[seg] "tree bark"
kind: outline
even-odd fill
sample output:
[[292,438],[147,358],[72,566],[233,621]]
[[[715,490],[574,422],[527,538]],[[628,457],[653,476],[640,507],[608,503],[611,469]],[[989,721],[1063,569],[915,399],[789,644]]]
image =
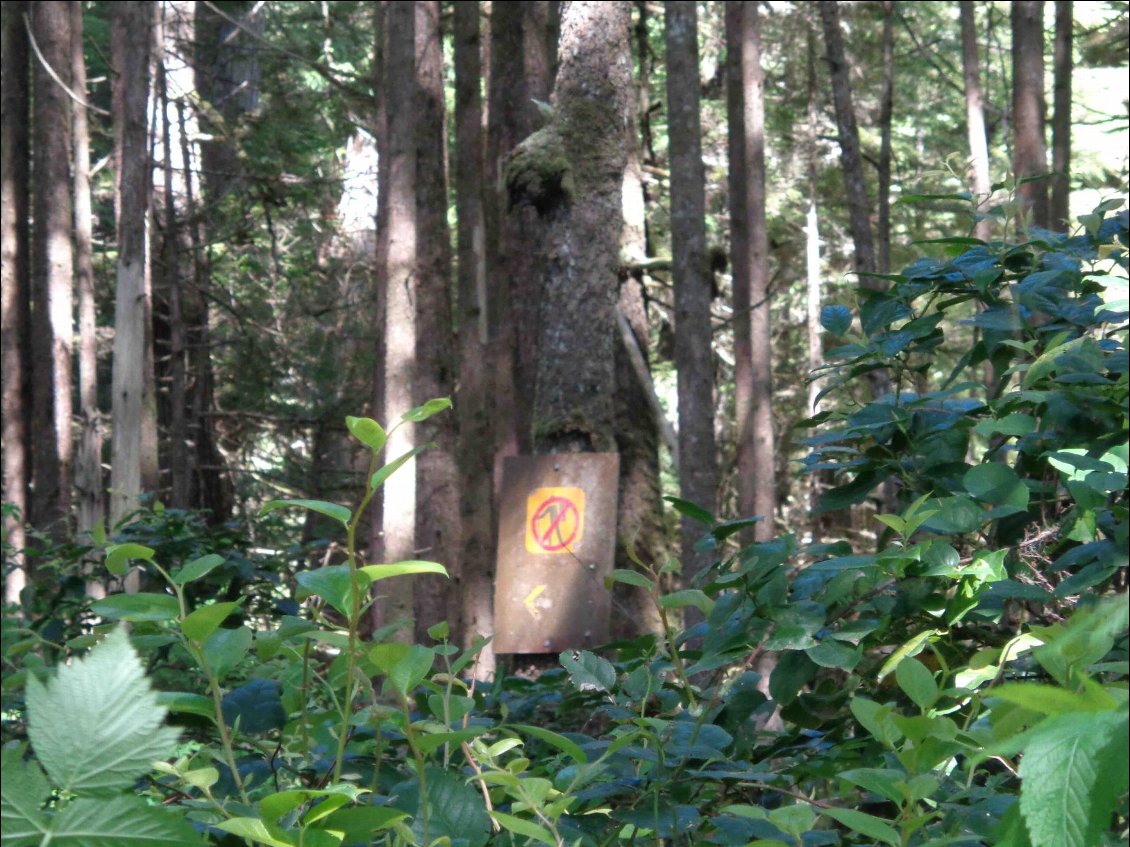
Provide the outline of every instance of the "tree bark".
[[[673,275],[675,294],[675,362],[678,375],[679,475],[681,496],[714,514],[718,481],[714,433],[713,358],[710,313],[712,282],[706,249],[704,169],[702,160],[699,105],[700,82],[695,4],[689,0],[668,1],[665,5],[665,35],[668,65],[667,85],[671,171],[671,219]],[[694,544],[704,532],[704,526],[683,515],[681,525],[683,578],[688,583],[713,562],[710,551],[695,553]],[[697,610],[687,613],[688,626],[702,619]]]
[[1015,0],[1011,5],[1013,96],[1013,170],[1022,217],[1031,225],[1047,229],[1050,222],[1048,198],[1048,168],[1045,135],[1046,109],[1044,91],[1044,59],[1043,0]]
[[1052,128],[1052,168],[1055,173],[1052,178],[1050,216],[1051,226],[1056,230],[1069,231],[1071,222],[1069,201],[1070,187],[1072,112],[1073,32],[1073,3],[1069,0],[1056,0],[1055,11],[1053,115]]
[[763,520],[744,536],[746,541],[763,540],[773,537],[776,506],[775,454],[772,409],[770,298],[768,283],[768,246],[764,143],[764,85],[761,67],[759,22],[756,3],[728,4],[726,14],[729,73],[728,106],[729,110],[731,225],[732,235],[735,384],[739,510],[742,516],[760,515]]
[[883,0],[882,60],[883,76],[879,118],[881,139],[878,167],[878,203],[877,236],[877,270],[881,273],[891,273],[891,251],[890,195],[892,164],[892,129],[894,86],[894,31],[895,3],[891,0]]
[[[454,403],[459,426],[460,514],[463,529],[461,550],[462,570],[461,600],[462,644],[468,648],[477,637],[493,633],[494,505],[492,474],[494,444],[490,402],[492,381],[486,357],[489,342],[483,191],[484,148],[482,127],[480,5],[477,0],[454,5],[455,116],[456,138],[457,269],[459,366],[459,386]],[[476,678],[492,678],[495,670],[494,654],[489,644],[480,652],[475,671]]]
[[62,86],[71,87],[71,17],[67,2],[53,0],[32,5],[32,30],[41,58],[34,63],[33,138],[35,190],[34,194],[32,258],[32,321],[33,415],[42,428],[33,440],[33,494],[31,511],[33,522],[59,540],[66,539],[72,501],[73,446],[72,429],[73,262],[72,234],[73,218],[69,165],[71,158],[71,99]]
[[[417,219],[416,376],[413,389],[415,406],[432,399],[452,395],[455,371],[451,295],[451,255],[447,213],[448,207],[443,56],[439,0],[420,0],[416,4],[416,59]],[[424,575],[416,578],[414,601],[416,641],[426,642],[428,628],[441,621],[448,620],[453,641],[461,641],[460,621],[462,584],[460,561],[461,529],[455,422],[454,414],[443,413],[416,425],[416,442],[435,444],[417,459],[416,546],[420,556],[446,565],[451,579]]]
[[[387,8],[388,40],[386,83],[388,134],[388,181],[382,186],[381,197],[388,202],[387,218],[388,242],[385,267],[381,272],[385,308],[382,349],[377,358],[384,362],[384,419],[391,428],[413,404],[413,388],[416,378],[417,213],[416,206],[416,20],[414,4],[408,0],[392,0]],[[416,558],[415,540],[416,518],[416,465],[411,460],[389,478],[382,489],[383,558],[390,562]],[[412,580],[389,580],[381,598],[374,608],[376,624],[381,627],[410,619],[413,613]],[[386,446],[386,456],[391,460],[413,449],[416,443],[413,425],[405,425],[391,433]],[[399,631],[397,638],[411,639],[412,628]]]
[[158,483],[155,431],[155,401],[152,364],[148,229],[151,188],[148,125],[149,68],[152,4],[130,0],[113,6],[115,29],[113,60],[118,76],[114,113],[118,152],[118,256],[112,383],[113,424],[111,442],[111,521],[116,524],[137,507],[141,492],[156,489]]
[[28,488],[31,468],[27,393],[30,364],[29,164],[30,96],[29,46],[24,18],[29,3],[11,2],[0,5],[0,20],[2,76],[3,80],[0,126],[0,290],[2,294],[2,330],[0,334],[0,379],[2,383],[2,500],[16,507],[17,513],[4,516],[4,532],[13,552],[13,568],[4,575],[4,603],[20,604],[20,595],[27,582],[25,523],[28,517]]
[[844,48],[838,3],[833,0],[819,4],[832,83],[833,98],[841,152],[841,160],[854,252],[854,265],[857,273],[863,274],[861,282],[865,288],[880,288],[880,282],[868,274],[873,274],[877,267],[873,235],[870,222],[870,204],[863,171],[858,128],[852,98],[848,65]]
[[75,284],[78,302],[79,344],[78,371],[79,378],[80,430],[75,467],[75,485],[77,497],[77,530],[87,534],[104,516],[101,458],[102,448],[101,418],[98,406],[97,351],[92,226],[89,131],[86,102],[88,97],[83,42],[82,3],[71,2],[72,34],[71,54],[73,87],[81,102],[73,103],[73,149],[75,264]]
[[[975,19],[975,8],[973,0],[960,0],[960,18],[962,41],[963,70],[968,139],[971,159],[969,169],[972,189],[979,205],[987,203],[991,192],[991,183],[984,111],[984,99],[981,86]],[[987,242],[991,236],[991,220],[983,214],[975,226],[975,237]]]

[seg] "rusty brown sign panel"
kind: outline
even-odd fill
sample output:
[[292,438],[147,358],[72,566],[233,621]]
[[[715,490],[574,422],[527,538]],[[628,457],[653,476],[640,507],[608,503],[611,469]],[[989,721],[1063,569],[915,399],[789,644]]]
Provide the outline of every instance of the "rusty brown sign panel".
[[504,459],[495,593],[494,648],[497,653],[550,653],[595,646],[609,639],[610,595],[602,583],[614,562],[617,514],[619,455],[612,452],[509,457]]

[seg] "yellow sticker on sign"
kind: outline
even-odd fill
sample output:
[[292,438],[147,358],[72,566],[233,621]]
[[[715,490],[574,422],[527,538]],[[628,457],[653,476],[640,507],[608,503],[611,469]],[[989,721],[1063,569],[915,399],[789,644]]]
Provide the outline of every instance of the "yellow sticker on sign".
[[535,489],[527,498],[527,514],[525,538],[526,551],[533,554],[543,554],[572,553],[582,540],[584,529],[584,515],[585,497],[582,489],[570,487],[548,487]]

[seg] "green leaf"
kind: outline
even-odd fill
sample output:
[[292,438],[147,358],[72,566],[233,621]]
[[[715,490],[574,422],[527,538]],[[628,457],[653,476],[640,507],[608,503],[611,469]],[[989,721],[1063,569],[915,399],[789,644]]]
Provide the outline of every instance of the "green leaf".
[[939,511],[930,517],[923,527],[929,531],[943,535],[958,534],[976,531],[989,519],[984,509],[966,495],[956,495],[937,499],[935,503]]
[[1033,682],[1034,683],[1007,683],[994,687],[987,692],[988,696],[996,698],[1012,703],[1039,714],[1048,715],[1070,712],[1103,711],[1115,707],[1114,701],[1108,697],[1109,703],[1099,703],[1066,688]]
[[406,575],[431,573],[447,577],[448,573],[445,567],[439,563],[427,561],[404,561],[392,564],[372,564],[361,567],[359,571],[364,574],[372,584],[388,578]]
[[[308,592],[323,599],[344,616],[349,617],[353,614],[353,580],[348,564],[328,565],[323,567],[297,573],[295,577],[297,583]],[[357,576],[358,587],[363,596],[371,580],[362,567]]]
[[214,825],[218,829],[257,843],[265,844],[269,847],[295,847],[296,841],[288,834],[273,826],[269,826],[260,818],[240,817],[226,820]]
[[644,574],[637,571],[625,569],[613,569],[604,579],[605,587],[610,589],[615,582],[642,588],[649,591],[654,590],[654,582]]
[[320,500],[298,499],[287,499],[283,500],[273,500],[265,504],[258,513],[262,516],[279,509],[295,506],[305,508],[331,518],[341,523],[343,527],[347,527],[352,517],[352,513],[348,508],[332,503]]
[[714,519],[710,512],[694,503],[684,499],[672,496],[664,496],[663,499],[670,503],[681,514],[707,526],[713,526]]
[[[425,771],[426,797],[420,798],[419,782],[415,780],[393,787],[393,806],[413,816],[412,830],[419,844],[435,844],[435,840],[445,837],[469,847],[484,847],[490,839],[490,820],[477,787],[470,786],[461,774],[429,766]],[[427,842],[423,838],[421,807],[427,802],[429,828]]]
[[1037,427],[1037,422],[1035,418],[1027,414],[1019,413],[1011,413],[1001,418],[989,418],[978,423],[973,429],[976,434],[987,438],[994,434],[1022,437],[1035,431]]
[[47,829],[47,821],[41,811],[50,793],[50,786],[38,764],[33,761],[23,762],[23,745],[3,748],[1,766],[4,778],[0,782],[0,817],[3,846],[8,847],[21,847],[26,844],[38,844]]
[[69,803],[51,820],[49,840],[52,847],[201,847],[203,841],[192,826],[182,817],[160,806],[151,806],[138,796],[122,795],[109,798],[78,798]]
[[920,709],[925,710],[933,706],[939,696],[939,690],[933,675],[923,664],[912,658],[906,658],[897,665],[895,672],[896,681],[900,687]]
[[173,620],[179,616],[180,608],[176,598],[167,594],[140,593],[136,594],[116,594],[91,603],[91,609],[96,615],[133,622]]
[[136,543],[126,543],[111,546],[107,551],[105,562],[107,569],[116,576],[125,576],[129,569],[129,561],[133,559],[140,559],[151,561],[155,553],[155,549]]
[[902,843],[898,831],[883,819],[857,810],[841,808],[826,808],[820,808],[820,814],[830,817],[852,830],[883,843],[898,847]]
[[1027,508],[1029,500],[1029,491],[1013,469],[1006,465],[995,463],[985,463],[973,467],[964,475],[963,483],[967,491],[979,500],[995,505],[1007,505],[1022,510]]
[[847,307],[840,305],[828,305],[821,308],[820,322],[824,329],[836,336],[841,337],[845,336],[850,329],[853,319],[852,311]]
[[[260,812],[265,821],[276,822],[284,815],[311,800],[326,798],[340,799],[343,803],[355,800],[365,791],[351,784],[338,784],[322,790],[308,789],[287,790],[268,795],[260,801]],[[319,818],[341,807],[340,802],[338,805],[326,810]]]
[[906,658],[918,655],[926,645],[931,638],[944,634],[943,630],[927,630],[915,635],[892,653],[879,672],[877,680],[881,681]]
[[689,606],[694,606],[704,614],[709,614],[715,602],[700,589],[686,589],[661,596],[658,602],[661,607],[668,609],[674,609]]
[[377,470],[372,476],[369,483],[370,490],[376,491],[389,477],[406,463],[424,451],[436,445],[430,443],[413,448]]
[[350,844],[371,842],[379,831],[389,828],[399,821],[408,817],[408,813],[391,807],[357,806],[337,810],[325,820],[324,825],[327,830],[344,833],[343,844]]
[[215,711],[214,704],[211,698],[203,695],[185,692],[168,692],[162,691],[157,693],[156,701],[158,705],[174,713],[194,714],[211,720],[215,720]]
[[130,787],[136,778],[150,769],[152,761],[170,755],[179,732],[163,725],[166,710],[158,705],[156,696],[144,676],[142,665],[122,628],[116,628],[86,656],[58,669],[57,676],[44,687],[33,675],[27,679],[28,734],[36,754],[56,787],[79,794],[102,794]]
[[214,675],[219,679],[223,679],[229,673],[237,667],[251,647],[253,636],[251,630],[245,626],[234,629],[218,629],[203,643],[202,650]]
[[564,753],[579,764],[587,764],[588,758],[580,746],[566,737],[550,730],[531,725],[517,724],[511,727],[516,730],[546,743]]
[[558,843],[547,829],[533,822],[499,811],[492,810],[488,813],[495,821],[505,829],[518,835],[549,845],[554,845]]
[[181,623],[182,633],[191,640],[198,642],[203,642],[215,631],[224,620],[240,607],[242,603],[242,599],[238,601],[219,603],[199,607],[187,616]]
[[452,407],[451,399],[446,397],[429,400],[424,404],[409,410],[401,416],[402,420],[408,422],[421,422],[431,417],[436,414]]
[[846,644],[832,640],[826,640],[815,646],[804,651],[813,662],[821,667],[830,668],[838,668],[849,671],[853,669],[861,658],[859,650]]
[[224,563],[224,557],[217,554],[208,554],[191,561],[173,575],[173,582],[179,585],[183,585],[202,577]]
[[[1111,812],[1127,781],[1124,761],[1127,744],[1127,715],[1122,712],[1064,714],[1046,719],[1030,734],[1019,769],[1021,784],[1020,809],[1027,825],[1033,847],[1086,847],[1099,843],[1100,836],[1109,826]],[[1114,746],[1122,752],[1113,756]]]
[[562,665],[569,673],[573,683],[580,691],[595,690],[610,692],[616,685],[616,670],[611,663],[589,651],[578,652],[562,652],[559,657]]
[[375,645],[368,650],[368,658],[400,693],[405,696],[422,681],[430,670],[433,663],[435,654],[434,650],[419,645],[390,642]]
[[901,803],[904,799],[899,787],[899,783],[905,783],[906,774],[898,770],[886,768],[860,768],[841,772],[837,776],[896,803]]
[[352,435],[368,447],[375,453],[380,451],[384,446],[387,439],[387,433],[381,425],[371,418],[349,416],[345,418],[347,427]]

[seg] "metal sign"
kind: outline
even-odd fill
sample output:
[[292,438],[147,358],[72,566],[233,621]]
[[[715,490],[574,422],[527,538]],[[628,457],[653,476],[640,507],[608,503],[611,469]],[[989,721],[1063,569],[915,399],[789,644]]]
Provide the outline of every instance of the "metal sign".
[[494,648],[497,653],[551,653],[597,645],[609,639],[610,594],[602,583],[614,562],[619,461],[618,454],[579,453],[512,457],[504,459],[496,578]]

